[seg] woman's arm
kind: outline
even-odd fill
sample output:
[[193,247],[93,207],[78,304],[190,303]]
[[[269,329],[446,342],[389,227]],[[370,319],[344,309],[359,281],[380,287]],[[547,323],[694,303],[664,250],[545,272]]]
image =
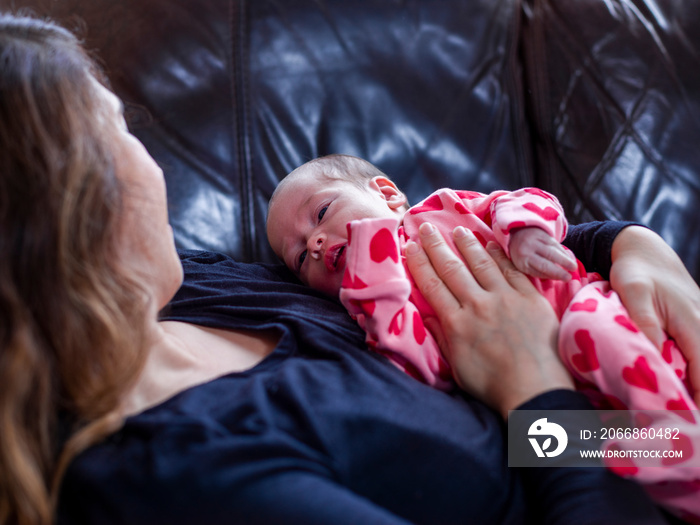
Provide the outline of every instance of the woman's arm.
[[588,272],[597,272],[608,281],[612,262],[611,257],[612,245],[617,236],[623,229],[637,223],[617,221],[597,221],[574,225],[570,225],[566,236],[562,244],[572,250],[576,257],[581,261]]
[[[692,385],[700,385],[700,289],[672,248],[657,234],[645,227],[632,223],[609,221],[572,226],[564,242],[584,264],[589,271],[596,271],[608,279],[620,297],[635,323],[660,350],[667,334],[675,340],[688,362],[688,373]],[[700,393],[694,392],[695,403],[700,403]]]
[[658,235],[645,227],[630,226],[623,229],[616,237],[612,245],[610,279],[611,285],[620,296],[635,323],[660,350],[667,334],[675,340],[687,361],[690,380],[695,387],[694,400],[700,405],[700,308],[700,289],[686,269],[682,261],[670,246]]

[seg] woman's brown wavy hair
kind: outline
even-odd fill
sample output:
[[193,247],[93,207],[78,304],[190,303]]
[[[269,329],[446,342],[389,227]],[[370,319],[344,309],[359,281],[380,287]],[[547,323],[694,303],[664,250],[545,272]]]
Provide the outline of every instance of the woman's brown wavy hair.
[[94,88],[100,74],[75,37],[69,32],[52,23],[32,18],[0,14],[0,524],[47,524],[52,522],[59,481],[70,458],[122,424],[115,410],[122,394],[133,384],[146,356],[145,316],[150,307],[146,293],[120,261],[118,243],[122,193],[109,147],[117,123]]

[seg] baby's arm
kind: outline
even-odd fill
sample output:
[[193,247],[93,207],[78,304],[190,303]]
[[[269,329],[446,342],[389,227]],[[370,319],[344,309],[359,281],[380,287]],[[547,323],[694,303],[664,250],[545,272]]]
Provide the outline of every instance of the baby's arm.
[[554,196],[536,188],[526,188],[498,197],[492,204],[492,227],[495,236],[518,270],[531,276],[566,281],[571,279],[570,272],[577,270],[577,263],[572,253],[560,244],[566,234],[567,223],[562,207]]

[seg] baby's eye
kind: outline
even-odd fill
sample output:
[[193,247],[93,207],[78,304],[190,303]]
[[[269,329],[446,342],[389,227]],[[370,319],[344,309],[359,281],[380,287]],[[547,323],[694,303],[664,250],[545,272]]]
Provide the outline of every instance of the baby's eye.
[[328,208],[328,206],[324,206],[319,212],[318,217],[319,222],[324,216]]
[[307,250],[304,250],[299,256],[298,262],[298,266],[300,269],[303,264],[307,255]]

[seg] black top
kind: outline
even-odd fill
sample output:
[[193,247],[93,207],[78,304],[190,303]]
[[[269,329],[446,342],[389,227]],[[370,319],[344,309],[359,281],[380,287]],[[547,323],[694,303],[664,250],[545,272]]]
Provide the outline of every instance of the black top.
[[[506,460],[503,422],[493,411],[462,393],[448,394],[430,388],[400,372],[384,358],[364,349],[364,335],[339,304],[298,283],[284,267],[240,264],[223,255],[204,252],[182,252],[186,281],[163,318],[220,328],[275,329],[282,337],[274,353],[248,372],[234,373],[188,390],[151,409],[127,419],[122,430],[80,455],[69,469],[63,485],[59,508],[60,523],[195,524],[430,524],[547,523],[665,523],[637,485],[622,480],[602,469],[508,469]],[[592,408],[580,394],[562,390],[541,395],[527,403],[525,408]]]

